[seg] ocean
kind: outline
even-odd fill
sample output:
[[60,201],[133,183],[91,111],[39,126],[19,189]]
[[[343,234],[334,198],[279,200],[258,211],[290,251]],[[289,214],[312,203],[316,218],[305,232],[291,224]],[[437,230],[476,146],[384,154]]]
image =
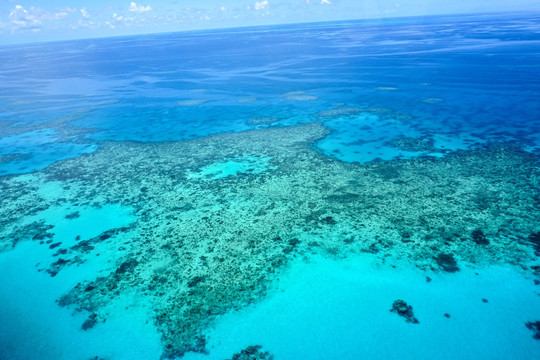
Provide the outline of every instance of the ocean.
[[540,13],[458,15],[315,23],[213,30],[6,46],[0,47],[0,341],[0,359],[178,359],[195,360],[224,359],[540,359]]

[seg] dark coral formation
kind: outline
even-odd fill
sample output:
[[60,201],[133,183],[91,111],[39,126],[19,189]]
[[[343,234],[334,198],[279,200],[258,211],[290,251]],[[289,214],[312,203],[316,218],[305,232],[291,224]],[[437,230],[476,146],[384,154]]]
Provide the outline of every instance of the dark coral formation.
[[531,245],[533,248],[536,256],[540,256],[540,231],[530,234],[528,240]]
[[48,241],[54,237],[54,233],[49,231],[55,227],[52,225],[47,225],[43,221],[39,222],[34,222],[21,228],[19,232],[19,238],[26,238],[30,237],[34,240],[43,241]]
[[244,349],[240,353],[236,353],[232,356],[231,360],[273,360],[274,358],[270,352],[266,351],[262,351],[262,345],[252,345]]
[[66,265],[71,263],[71,260],[67,260],[62,258],[58,258],[58,260],[57,260],[53,263],[51,265],[47,271],[51,276],[52,277],[56,276],[61,269]]
[[[132,208],[137,221],[128,227],[109,230],[90,239],[76,237],[74,245],[66,242],[51,250],[57,254],[49,269],[52,276],[68,266],[74,266],[97,254],[104,244],[114,245],[116,257],[107,270],[78,284],[57,302],[62,306],[69,306],[106,318],[103,309],[121,295],[135,293],[147,300],[154,312],[154,322],[161,334],[165,357],[180,356],[188,351],[205,352],[206,340],[204,332],[216,316],[259,300],[278,273],[295,257],[316,254],[327,256],[345,256],[351,253],[368,252],[384,258],[390,256],[408,258],[423,270],[437,267],[450,273],[458,270],[456,257],[464,267],[468,263],[506,263],[528,265],[535,258],[533,244],[537,237],[530,237],[540,222],[540,193],[536,179],[540,178],[536,158],[511,144],[496,144],[472,151],[459,151],[440,158],[426,158],[366,164],[346,164],[324,156],[311,146],[328,132],[318,123],[299,126],[223,134],[176,143],[141,143],[119,142],[104,143],[95,153],[57,163],[23,181],[16,177],[0,177],[0,250],[9,249],[21,241],[33,239],[47,247],[57,243],[50,224],[35,222],[30,226],[24,220],[52,206],[71,204],[79,208],[118,204]],[[245,156],[270,158],[268,169],[260,173],[242,173],[217,179],[191,176],[207,166]],[[39,187],[51,183],[60,184],[64,190],[55,199],[40,196]],[[479,246],[473,241],[466,241],[477,228],[489,236],[490,246]],[[477,194],[486,190],[486,183],[493,195],[479,207]]]
[[97,323],[97,318],[98,318],[97,314],[93,313],[89,315],[89,317],[83,323],[81,327],[81,329],[85,331],[94,327]]
[[471,237],[473,241],[477,244],[482,245],[488,245],[489,243],[489,241],[481,229],[476,229],[471,233]]
[[431,152],[429,153],[444,152],[434,147],[434,142],[433,138],[429,137],[411,138],[407,137],[403,137],[387,142],[386,145],[390,146],[395,147],[404,151],[417,152]]
[[130,259],[120,264],[120,266],[116,269],[115,273],[118,275],[120,275],[124,274],[128,272],[133,272],[134,268],[138,265],[138,261],[135,259]]
[[[73,264],[79,264],[84,262],[83,255],[86,255],[93,251],[98,244],[108,239],[117,234],[125,232],[129,230],[129,227],[125,227],[121,228],[117,228],[108,230],[93,238],[86,240],[79,241],[81,237],[75,238],[79,242],[68,249],[58,249],[54,256],[56,257],[62,255],[62,256],[52,263],[46,271],[53,277],[57,275],[65,266]],[[134,265],[128,261],[124,264],[120,265],[120,268],[116,271],[127,272],[127,267],[134,266]],[[61,243],[52,243],[48,248],[53,249],[61,245]]]
[[415,324],[419,323],[418,319],[414,316],[413,309],[411,305],[409,305],[403,300],[398,299],[394,301],[392,305],[391,312],[395,312],[400,316],[404,318],[405,318],[406,322]]
[[528,322],[525,324],[528,329],[532,331],[533,331],[533,338],[537,340],[540,340],[540,321],[537,321],[533,322]]
[[440,269],[446,272],[455,272],[459,271],[459,268],[453,254],[445,253],[439,253],[435,258],[436,263],[439,265]]
[[69,214],[64,217],[67,219],[74,219],[80,217],[80,215],[78,211],[76,211],[74,212]]

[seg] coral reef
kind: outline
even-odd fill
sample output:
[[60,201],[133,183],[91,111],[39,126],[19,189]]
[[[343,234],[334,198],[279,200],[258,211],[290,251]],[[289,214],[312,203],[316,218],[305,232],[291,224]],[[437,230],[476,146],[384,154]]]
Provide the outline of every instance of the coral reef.
[[7,163],[19,160],[21,159],[30,158],[30,155],[26,154],[17,153],[14,153],[10,154],[0,155],[0,164],[3,163]]
[[535,254],[535,255],[540,256],[540,231],[539,231],[529,235],[528,240],[532,247],[533,247]]
[[231,360],[273,360],[274,358],[272,354],[266,351],[262,352],[262,345],[252,345],[243,350],[239,353],[234,354]]
[[257,117],[254,117],[250,119],[249,118],[248,124],[254,125],[269,124],[274,123],[280,120],[279,118],[271,117],[266,117],[261,116]]
[[477,244],[482,245],[488,245],[489,243],[489,241],[481,229],[476,229],[471,233],[471,237],[473,241]]
[[452,254],[443,253],[439,253],[435,258],[435,260],[439,266],[441,270],[448,272],[455,272],[459,271],[459,267],[457,266],[457,262]]
[[362,108],[350,107],[338,107],[338,108],[320,111],[318,115],[322,117],[328,117],[345,116],[354,115],[362,112],[363,110]]
[[539,340],[540,340],[540,321],[535,321],[537,322],[528,322],[525,324],[527,328],[533,331],[533,335],[534,339]]
[[395,312],[400,316],[404,318],[405,318],[406,322],[415,324],[419,323],[418,319],[414,316],[413,309],[411,305],[409,305],[403,300],[398,299],[394,301],[392,305],[391,312]]
[[[438,268],[453,273],[466,264],[508,263],[528,268],[535,256],[540,220],[539,172],[536,158],[513,144],[494,144],[472,151],[459,151],[440,158],[425,158],[365,164],[343,163],[322,155],[312,146],[329,132],[323,125],[314,123],[292,127],[263,129],[170,143],[106,142],[94,153],[56,163],[30,175],[0,177],[0,251],[6,251],[22,241],[34,241],[50,250],[53,260],[37,268],[56,275],[66,267],[83,263],[106,245],[114,249],[115,259],[108,270],[82,281],[58,300],[58,304],[96,315],[96,319],[105,319],[104,308],[123,293],[136,293],[146,299],[154,311],[153,320],[161,334],[164,357],[172,358],[188,351],[206,352],[205,332],[216,316],[259,300],[280,271],[294,258],[320,254],[324,256],[346,256],[351,253],[370,252],[382,258],[391,256],[409,259],[422,269]],[[39,220],[42,213],[51,207],[72,205],[78,209],[98,207],[116,203],[132,208],[136,219],[129,227],[110,229],[94,237],[79,236],[69,243],[58,244],[52,225]],[[217,165],[229,167],[231,159],[267,159],[258,171],[249,171],[253,163],[240,171],[222,172],[228,176],[195,176]],[[473,234],[479,228],[490,246],[477,246]],[[66,221],[79,221],[73,207],[60,217]],[[490,200],[479,205],[476,197],[479,192],[490,193]],[[39,189],[57,185],[60,191],[46,195]]]
[[93,313],[89,315],[89,316],[86,321],[82,324],[81,329],[86,331],[87,330],[94,327],[97,323],[97,314]]
[[416,152],[428,152],[432,153],[443,152],[442,150],[435,148],[433,138],[429,137],[412,138],[406,137],[402,137],[390,141],[385,144],[405,151]]

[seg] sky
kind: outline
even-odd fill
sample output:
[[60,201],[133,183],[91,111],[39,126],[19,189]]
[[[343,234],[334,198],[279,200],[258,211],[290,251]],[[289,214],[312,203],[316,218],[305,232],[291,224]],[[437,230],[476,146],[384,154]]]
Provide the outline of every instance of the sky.
[[440,14],[533,11],[540,11],[540,0],[198,0],[194,1],[172,0],[0,0],[0,44],[7,44],[75,39],[205,29],[304,22],[364,19]]

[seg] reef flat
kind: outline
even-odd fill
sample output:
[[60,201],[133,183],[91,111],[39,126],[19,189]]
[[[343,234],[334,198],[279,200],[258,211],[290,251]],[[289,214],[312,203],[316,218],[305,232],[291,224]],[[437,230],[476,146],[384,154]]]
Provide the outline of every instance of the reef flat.
[[[96,152],[56,163],[41,171],[26,175],[0,177],[0,249],[7,251],[21,241],[35,241],[50,248],[56,259],[53,263],[39,264],[38,269],[55,276],[66,266],[76,266],[97,252],[103,243],[116,245],[119,255],[106,274],[80,283],[58,300],[59,305],[88,312],[88,320],[81,324],[83,329],[91,328],[106,320],[105,306],[122,294],[134,292],[146,298],[154,311],[154,322],[162,335],[163,357],[172,358],[190,351],[206,352],[205,331],[216,316],[259,300],[267,291],[270,283],[292,258],[314,255],[338,257],[357,252],[375,253],[383,259],[389,256],[407,259],[420,268],[454,272],[467,265],[501,263],[514,265],[537,277],[540,223],[540,175],[537,158],[511,143],[493,144],[473,150],[452,152],[441,158],[421,158],[364,164],[344,163],[321,154],[313,146],[329,133],[320,123],[215,135],[199,139],[167,143],[104,142]],[[55,241],[55,226],[39,218],[49,208],[64,207],[66,221],[75,221],[79,215],[72,208],[98,208],[112,204],[133,208],[135,220],[128,225],[109,229],[93,237],[76,236],[69,244]]]

